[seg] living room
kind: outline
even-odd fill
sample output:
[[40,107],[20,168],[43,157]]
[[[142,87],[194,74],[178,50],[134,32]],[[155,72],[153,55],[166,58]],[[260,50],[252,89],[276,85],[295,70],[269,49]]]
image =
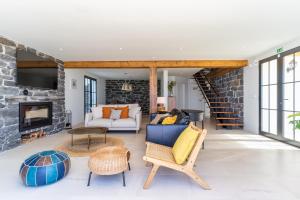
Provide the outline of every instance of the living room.
[[0,193],[4,199],[60,198],[119,199],[161,199],[165,198],[186,199],[300,199],[299,185],[300,109],[300,97],[298,93],[300,86],[300,28],[296,25],[299,18],[299,1],[287,0],[284,4],[279,1],[209,1],[98,1],[49,1],[37,2],[33,0],[18,1],[12,0],[0,3],[3,7],[0,14],[0,168],[1,174]]

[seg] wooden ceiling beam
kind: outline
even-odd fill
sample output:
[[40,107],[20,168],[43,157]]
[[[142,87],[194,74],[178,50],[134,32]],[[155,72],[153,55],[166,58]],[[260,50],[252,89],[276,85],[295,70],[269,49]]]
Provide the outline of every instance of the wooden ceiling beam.
[[248,65],[248,60],[177,60],[171,61],[68,61],[64,62],[64,67],[67,68],[150,68],[154,66],[158,68],[239,68],[244,67]]

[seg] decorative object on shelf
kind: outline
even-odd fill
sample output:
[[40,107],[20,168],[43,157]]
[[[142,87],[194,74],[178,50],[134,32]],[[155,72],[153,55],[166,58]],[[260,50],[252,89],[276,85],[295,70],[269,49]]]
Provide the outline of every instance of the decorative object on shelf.
[[71,110],[66,110],[65,113],[65,118],[66,116],[65,121],[65,129],[72,129],[72,114]]
[[167,102],[167,97],[157,97],[157,111],[160,111],[158,112],[162,111],[166,111],[166,107],[165,106]]
[[77,80],[75,79],[71,79],[71,89],[77,89]]
[[[300,113],[294,113],[296,114],[289,115],[288,118],[293,118],[293,120],[289,122],[291,123],[289,124],[293,124],[294,126],[295,131],[296,129],[300,130],[300,118],[299,120],[300,116]],[[296,117],[299,117],[297,120]]]
[[122,86],[122,91],[130,92],[134,89],[133,88],[132,84],[129,83],[129,80],[127,83],[126,79]]
[[24,185],[33,187],[46,185],[54,183],[65,177],[68,173],[71,165],[70,157],[65,153],[60,151],[50,150],[46,151],[40,152],[31,156],[23,162],[19,172],[20,175],[24,184]]
[[169,96],[173,96],[173,89],[176,84],[176,81],[169,81],[168,84],[168,88]]

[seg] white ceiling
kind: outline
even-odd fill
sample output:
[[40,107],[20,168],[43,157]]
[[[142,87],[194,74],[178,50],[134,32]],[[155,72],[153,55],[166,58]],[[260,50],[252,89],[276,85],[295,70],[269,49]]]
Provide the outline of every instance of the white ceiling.
[[[149,70],[147,69],[88,69],[87,72],[98,76],[107,79],[116,80],[120,79],[124,80],[148,80],[149,78]],[[200,70],[202,69],[200,68],[192,68],[188,69],[166,69],[164,70],[168,70],[168,75],[171,76],[176,76],[188,78],[191,78],[193,74],[194,74]],[[162,69],[158,69],[158,78],[159,80],[162,76]]]
[[192,59],[245,59],[298,37],[300,35],[299,16],[300,0],[294,0],[187,0],[45,0],[1,0],[0,23],[0,35],[8,37],[64,60],[144,60],[159,59],[163,60]]

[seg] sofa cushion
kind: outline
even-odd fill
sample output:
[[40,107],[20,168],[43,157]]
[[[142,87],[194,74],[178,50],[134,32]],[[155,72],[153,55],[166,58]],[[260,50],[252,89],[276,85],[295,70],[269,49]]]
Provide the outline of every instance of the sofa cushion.
[[134,107],[129,107],[129,117],[135,119],[137,113],[138,115],[139,111],[140,113],[141,107],[136,107],[132,106]]
[[131,118],[126,118],[128,119],[123,119],[113,120],[112,123],[112,125],[111,127],[117,128],[115,127],[124,128],[132,128],[136,127],[136,122],[135,120]]
[[111,110],[111,114],[110,119],[115,120],[116,120],[120,119],[122,110],[119,110],[114,108]]
[[99,118],[100,119],[95,119],[89,122],[88,125],[89,126],[97,126],[104,127],[108,128],[111,127],[112,123],[112,120],[111,119]]
[[111,115],[111,111],[112,107],[106,107],[106,106],[102,108],[103,116],[103,118],[108,119],[109,119]]
[[103,114],[102,116],[102,106],[96,106],[98,107],[93,107],[91,108],[93,119],[95,119],[102,118]]
[[177,118],[177,115],[173,116],[171,116],[164,118],[164,120],[162,122],[163,125],[170,125],[175,123]]
[[120,117],[121,119],[125,119],[129,117],[129,106],[126,106],[122,107],[116,107],[112,109],[119,110],[121,111]]

